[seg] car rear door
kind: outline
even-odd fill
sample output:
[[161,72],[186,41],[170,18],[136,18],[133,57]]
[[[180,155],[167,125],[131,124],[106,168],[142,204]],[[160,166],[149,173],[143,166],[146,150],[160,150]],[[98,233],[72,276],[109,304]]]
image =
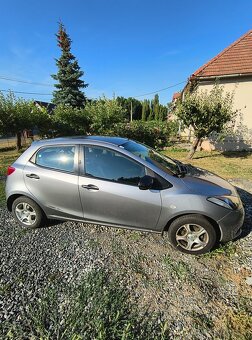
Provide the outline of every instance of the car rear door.
[[78,147],[73,145],[48,145],[40,148],[26,165],[23,170],[24,180],[27,188],[41,206],[45,209],[47,214],[53,217],[83,218],[83,214],[78,187],[78,173],[77,169],[78,165]]
[[140,178],[145,175],[145,167],[141,164],[127,157],[121,153],[104,147],[90,146],[86,146],[82,148],[83,155],[79,180],[79,186],[81,201],[83,208],[85,220],[101,223],[105,223],[130,227],[142,228],[147,230],[154,229],[157,225],[161,210],[161,196],[159,190],[140,190],[137,185]]

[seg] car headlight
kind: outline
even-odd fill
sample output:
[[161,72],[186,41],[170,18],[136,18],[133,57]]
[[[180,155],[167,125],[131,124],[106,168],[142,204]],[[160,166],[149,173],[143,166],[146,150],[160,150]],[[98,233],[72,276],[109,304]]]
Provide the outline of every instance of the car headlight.
[[239,197],[233,196],[218,196],[214,197],[208,197],[207,200],[213,203],[223,207],[227,208],[231,210],[235,210],[241,207],[241,201]]

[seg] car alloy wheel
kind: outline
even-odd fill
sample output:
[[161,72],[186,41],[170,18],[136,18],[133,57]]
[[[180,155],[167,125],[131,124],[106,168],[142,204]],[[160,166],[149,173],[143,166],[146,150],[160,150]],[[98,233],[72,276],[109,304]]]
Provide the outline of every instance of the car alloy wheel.
[[46,222],[46,218],[43,212],[37,203],[35,202],[31,199],[25,196],[21,196],[17,198],[13,201],[12,208],[12,212],[16,220],[21,226],[29,228],[34,228],[41,227]]
[[209,236],[206,230],[201,226],[196,224],[189,223],[181,226],[176,233],[176,240],[179,245],[183,248],[190,251],[196,251],[201,250],[206,247],[209,241]]
[[182,252],[195,255],[203,254],[211,250],[214,246],[218,240],[217,237],[217,232],[213,224],[205,217],[201,215],[195,214],[190,214],[188,215],[184,215],[177,218],[172,222],[168,229],[169,240],[173,247]]
[[23,202],[21,202],[17,204],[15,208],[15,213],[18,220],[22,223],[28,226],[32,226],[36,222],[36,218],[37,218],[36,212],[30,204]]

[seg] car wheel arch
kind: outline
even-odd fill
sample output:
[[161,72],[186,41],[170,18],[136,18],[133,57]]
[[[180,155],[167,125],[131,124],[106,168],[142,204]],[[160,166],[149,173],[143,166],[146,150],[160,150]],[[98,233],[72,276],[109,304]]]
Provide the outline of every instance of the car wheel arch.
[[23,194],[14,194],[10,196],[9,196],[7,200],[7,208],[10,213],[12,210],[12,206],[14,201],[19,197],[24,196]]
[[30,199],[34,201],[39,207],[44,215],[45,217],[46,215],[43,209],[39,203],[36,199],[33,199],[35,198],[24,193],[16,193],[11,195],[10,195],[7,200],[7,207],[8,211],[12,212],[12,207],[13,203],[17,198],[22,197],[22,196]]
[[217,241],[220,241],[221,239],[221,230],[217,222],[210,217],[206,215],[197,213],[183,213],[185,214],[180,214],[173,217],[169,220],[164,228],[163,229],[162,234],[163,236],[164,232],[168,231],[169,228],[173,221],[174,221],[179,218],[183,216],[202,216],[208,220],[212,225],[214,228],[216,232],[216,237]]

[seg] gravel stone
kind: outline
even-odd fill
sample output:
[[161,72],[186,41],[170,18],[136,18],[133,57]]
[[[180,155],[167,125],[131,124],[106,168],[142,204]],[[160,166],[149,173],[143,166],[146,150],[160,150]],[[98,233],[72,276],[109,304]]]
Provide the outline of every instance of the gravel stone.
[[251,286],[252,286],[252,277],[247,277],[246,279],[246,283]]
[[105,269],[119,276],[118,283],[124,285],[138,305],[139,309],[151,313],[161,313],[161,320],[167,322],[169,329],[169,339],[199,339],[226,338],[221,332],[227,324],[229,315],[240,315],[238,311],[251,314],[252,305],[252,183],[246,180],[234,179],[230,182],[237,187],[245,208],[246,215],[242,234],[239,239],[206,255],[196,257],[180,253],[173,249],[164,237],[152,234],[72,222],[55,222],[46,227],[38,229],[23,229],[17,225],[11,214],[4,208],[0,208],[0,321],[20,321],[21,312],[26,308],[27,301],[33,301],[40,296],[40,292],[52,282],[57,281],[63,286],[76,287],[83,276],[94,270]]
[[54,280],[61,281],[63,285],[66,284],[73,286],[78,285],[81,278],[89,272],[95,269],[103,268],[106,261],[106,257],[98,247],[93,247],[90,241],[91,239],[84,227],[81,223],[67,222],[39,229],[22,229],[18,227],[11,215],[6,209],[1,209],[0,228],[0,247],[1,251],[0,262],[0,287],[3,294],[0,301],[0,321],[3,319],[10,319],[15,315],[17,315],[23,306],[23,302],[27,300],[31,301],[35,299],[39,292]]

